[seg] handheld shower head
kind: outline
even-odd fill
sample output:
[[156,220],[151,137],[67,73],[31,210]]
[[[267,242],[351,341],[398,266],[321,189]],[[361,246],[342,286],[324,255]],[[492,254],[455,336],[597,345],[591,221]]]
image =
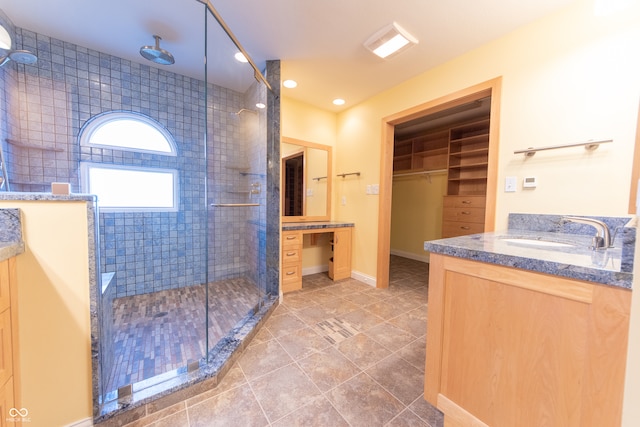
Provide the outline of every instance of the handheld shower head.
[[170,65],[175,63],[175,59],[171,53],[161,48],[160,47],[160,43],[161,37],[157,35],[152,35],[155,39],[155,46],[148,45],[140,48],[140,54],[146,59],[157,64],[166,65]]
[[31,52],[26,50],[10,50],[4,56],[0,57],[0,67],[4,66],[10,60],[14,61],[21,64],[30,65],[37,63],[37,56]]

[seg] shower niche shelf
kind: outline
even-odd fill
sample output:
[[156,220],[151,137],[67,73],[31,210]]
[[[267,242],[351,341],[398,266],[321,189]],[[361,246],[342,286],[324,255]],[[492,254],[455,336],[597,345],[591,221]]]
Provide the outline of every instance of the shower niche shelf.
[[36,149],[37,150],[55,152],[64,152],[64,150],[60,148],[50,147],[41,146],[36,144],[23,142],[8,138],[5,140],[11,145],[22,148]]

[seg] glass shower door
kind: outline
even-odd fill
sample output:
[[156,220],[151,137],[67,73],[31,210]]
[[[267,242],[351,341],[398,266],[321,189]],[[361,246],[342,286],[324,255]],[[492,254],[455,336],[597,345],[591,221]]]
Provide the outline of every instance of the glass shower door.
[[[266,239],[266,128],[266,86],[254,79],[253,70],[249,64],[237,61],[233,56],[239,51],[217,23],[211,14],[207,14],[207,46],[214,46],[207,51],[207,64],[213,61],[226,61],[225,66],[233,67],[236,80],[225,85],[207,82],[207,129],[206,142],[208,217],[207,231],[208,265],[207,296],[208,346],[210,359],[215,359],[219,350],[259,307],[265,295],[266,271],[265,251]],[[214,81],[215,77],[207,74],[207,81]]]

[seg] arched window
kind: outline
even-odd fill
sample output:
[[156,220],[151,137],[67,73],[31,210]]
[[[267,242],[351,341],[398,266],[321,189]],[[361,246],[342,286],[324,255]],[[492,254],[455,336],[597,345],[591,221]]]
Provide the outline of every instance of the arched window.
[[[107,163],[96,161],[80,163],[81,184],[83,192],[97,195],[100,208],[107,211],[178,211],[178,170],[154,167],[159,162],[153,162],[149,165],[137,166]],[[128,152],[139,152],[164,156],[177,156],[176,145],[171,135],[161,124],[147,116],[132,112],[115,111],[101,114],[89,120],[82,128],[79,137],[81,146]]]
[[98,148],[120,149],[131,151],[169,155],[176,156],[177,154],[173,137],[160,123],[147,116],[133,112],[113,111],[98,115],[89,120],[82,129],[80,135],[80,144],[84,146],[90,146]]

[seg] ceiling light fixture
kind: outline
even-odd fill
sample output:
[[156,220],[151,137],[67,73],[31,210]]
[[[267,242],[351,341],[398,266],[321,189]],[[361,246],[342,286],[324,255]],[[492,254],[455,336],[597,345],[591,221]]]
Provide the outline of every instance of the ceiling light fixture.
[[283,86],[287,88],[293,88],[297,87],[297,82],[293,80],[288,79],[288,80],[283,81]]
[[242,63],[247,63],[248,61],[244,54],[241,52],[237,52],[234,56],[234,58],[238,61]]
[[339,106],[344,105],[346,101],[345,100],[340,98],[337,98],[332,101],[334,105]]
[[260,102],[258,102],[257,104],[256,102],[256,107],[260,109],[262,109],[266,108],[266,105],[264,103]]
[[393,22],[380,30],[370,37],[364,44],[364,46],[378,56],[384,59],[395,55],[415,44],[419,41],[396,23]]

